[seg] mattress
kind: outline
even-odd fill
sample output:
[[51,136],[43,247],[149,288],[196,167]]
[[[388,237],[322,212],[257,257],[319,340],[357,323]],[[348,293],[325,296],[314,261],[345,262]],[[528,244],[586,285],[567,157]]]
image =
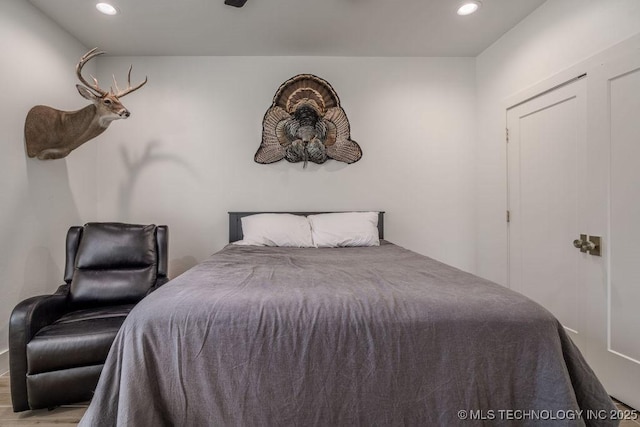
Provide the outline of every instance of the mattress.
[[617,425],[605,415],[616,409],[604,389],[554,315],[521,294],[382,240],[381,246],[361,248],[283,248],[230,245],[149,295],[132,310],[115,339],[90,406],[81,421],[80,426],[428,426],[483,425]]

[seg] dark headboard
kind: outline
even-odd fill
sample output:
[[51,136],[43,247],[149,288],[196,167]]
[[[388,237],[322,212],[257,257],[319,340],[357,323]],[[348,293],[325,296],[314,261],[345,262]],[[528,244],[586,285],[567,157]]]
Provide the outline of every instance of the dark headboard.
[[[246,216],[263,213],[286,213],[305,216],[310,215],[326,213],[335,213],[333,212],[228,212],[229,216],[229,243],[237,241],[243,238],[241,218]],[[378,224],[379,238],[384,239],[384,211],[380,211],[378,218]]]

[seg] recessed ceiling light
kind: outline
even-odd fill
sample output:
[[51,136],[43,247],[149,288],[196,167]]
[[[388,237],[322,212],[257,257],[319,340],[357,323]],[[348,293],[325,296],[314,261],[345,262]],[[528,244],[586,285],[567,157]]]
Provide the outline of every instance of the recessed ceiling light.
[[118,12],[117,8],[112,5],[108,3],[98,3],[97,2],[96,7],[101,13],[108,15],[116,15]]
[[457,9],[457,14],[463,16],[471,14],[475,12],[480,8],[481,4],[479,1],[467,1]]

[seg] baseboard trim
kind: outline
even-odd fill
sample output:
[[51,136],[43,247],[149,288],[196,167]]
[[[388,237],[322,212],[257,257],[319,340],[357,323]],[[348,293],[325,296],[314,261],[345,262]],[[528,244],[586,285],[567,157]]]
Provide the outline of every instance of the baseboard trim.
[[8,348],[7,350],[1,351],[0,354],[0,375],[2,375],[6,374],[9,370],[9,353]]

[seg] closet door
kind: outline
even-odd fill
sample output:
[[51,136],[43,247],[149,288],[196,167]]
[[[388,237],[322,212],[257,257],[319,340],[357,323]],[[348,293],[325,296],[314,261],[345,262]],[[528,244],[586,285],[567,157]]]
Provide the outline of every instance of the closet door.
[[[508,144],[509,268],[509,287],[526,295],[552,312],[560,321],[579,348],[584,351],[586,340],[585,331],[586,275],[583,265],[592,256],[576,247],[572,243],[586,233],[587,190],[585,183],[587,178],[586,139],[587,112],[586,105],[586,78],[578,78],[556,89],[546,92],[507,110]],[[602,265],[600,257],[596,264]]]
[[597,272],[591,272],[587,325],[593,339],[589,341],[588,360],[611,395],[640,410],[640,49],[636,49],[618,59],[602,63],[589,71],[589,136],[590,208],[593,229],[605,230],[603,253],[607,262],[605,274],[595,280]]
[[508,204],[510,211],[509,236],[509,286],[533,299],[551,311],[561,322],[611,395],[636,409],[640,409],[640,38],[627,48],[605,53],[602,60],[590,60],[585,67],[586,75],[530,99],[507,110],[508,144]]

